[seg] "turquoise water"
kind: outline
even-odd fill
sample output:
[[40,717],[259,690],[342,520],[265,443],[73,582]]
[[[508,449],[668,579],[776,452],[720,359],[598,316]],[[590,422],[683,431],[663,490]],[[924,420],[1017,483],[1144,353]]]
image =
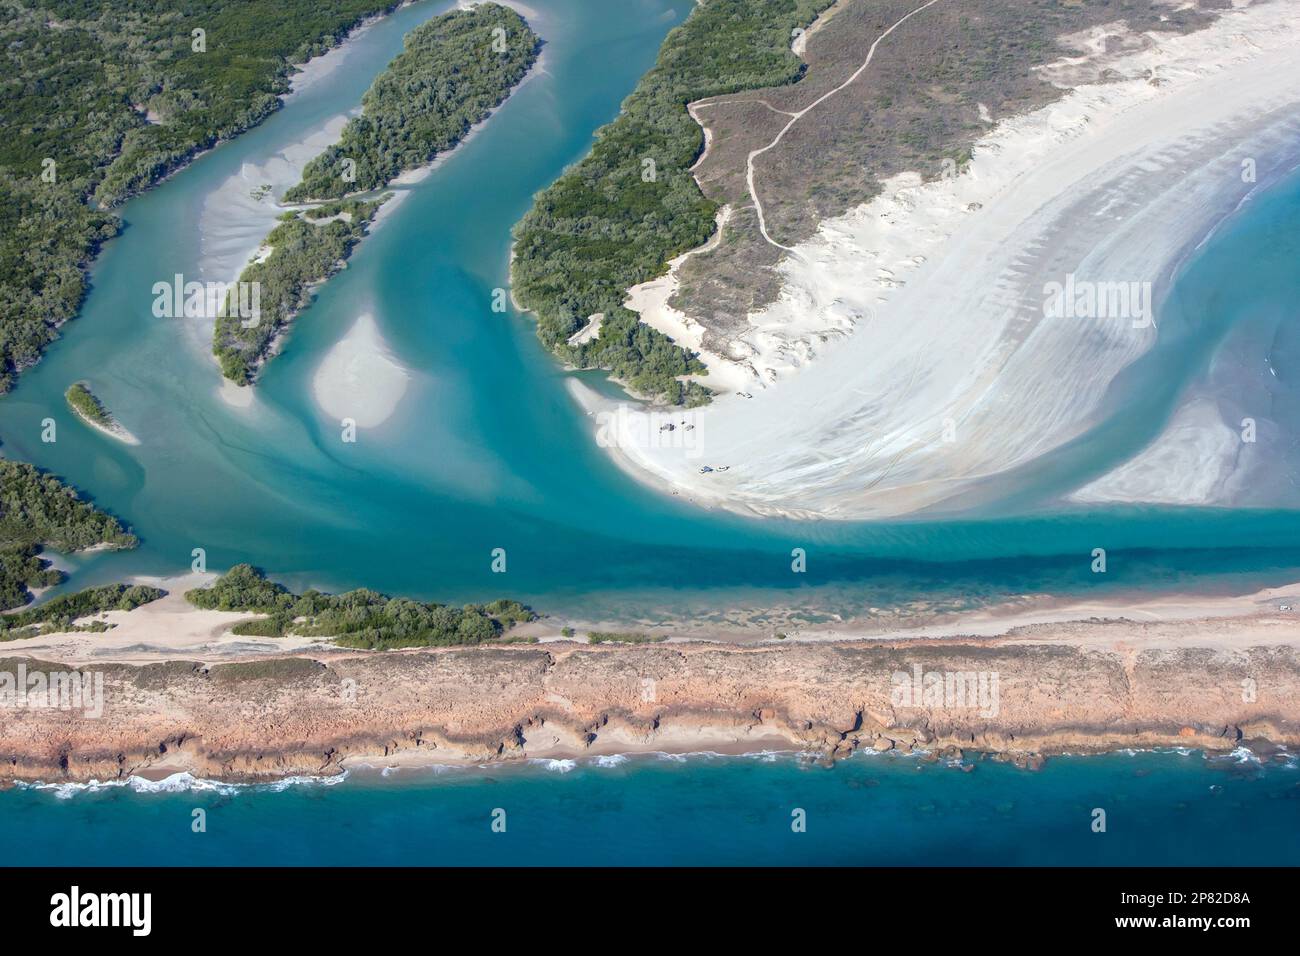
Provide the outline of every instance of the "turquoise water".
[[[283,354],[268,367],[252,412],[230,409],[216,395],[219,377],[204,340],[177,321],[151,315],[152,282],[198,271],[197,217],[204,198],[246,161],[259,162],[357,102],[373,76],[399,48],[404,31],[448,5],[426,2],[405,8],[358,39],[355,57],[257,129],[214,151],[124,209],[127,230],[103,250],[85,310],[0,407],[5,454],[50,468],[131,524],[143,542],[135,554],[74,557],[70,588],[145,573],[186,572],[194,547],[205,548],[210,569],[250,560],[292,584],[339,588],[362,585],[427,598],[469,600],[509,593],[556,612],[699,614],[711,608],[803,604],[841,612],[925,594],[961,605],[1027,591],[1186,588],[1241,590],[1294,579],[1300,564],[1300,513],[1123,508],[1092,511],[1062,508],[1055,499],[1162,421],[1171,397],[1209,361],[1218,331],[1193,353],[1155,354],[1146,367],[1161,399],[1106,424],[1113,439],[1045,473],[1036,494],[1018,493],[1016,509],[994,501],[975,518],[864,524],[762,521],[703,511],[640,487],[617,471],[591,439],[591,428],[563,389],[564,374],[539,347],[526,316],[491,312],[492,289],[506,285],[510,230],[537,191],[587,150],[593,130],[612,117],[688,4],[666,0],[546,0],[534,24],[546,40],[542,71],[521,87],[493,119],[394,210],[297,322]],[[348,445],[311,399],[310,379],[325,352],[368,309],[413,379],[396,416]],[[1215,269],[1295,261],[1300,193],[1292,181],[1215,240]],[[1295,269],[1276,268],[1268,283],[1241,283],[1242,296],[1213,304],[1215,329],[1300,295]],[[61,394],[83,377],[143,444],[126,447],[81,425],[67,410]],[[1292,225],[1264,238],[1248,219],[1263,208]],[[57,444],[40,442],[41,420],[50,415],[61,425]],[[1089,573],[1090,551],[1108,548],[1108,574]],[[792,547],[809,551],[808,573],[790,573]],[[490,551],[507,548],[508,574],[490,573]]]
[[[1300,769],[1178,754],[1118,754],[1105,757],[1053,759],[1036,773],[983,761],[971,773],[910,758],[859,755],[828,769],[803,764],[793,757],[692,757],[680,762],[647,755],[611,767],[582,762],[566,773],[537,766],[353,776],[342,783],[152,793],[109,787],[60,797],[54,791],[26,789],[0,794],[0,843],[43,848],[37,864],[338,865],[624,865],[858,864],[891,865],[1300,865]],[[196,808],[206,812],[206,833],[191,832]],[[1105,811],[1106,833],[1091,830],[1096,807]],[[792,832],[795,809],[805,810],[806,832]],[[505,810],[505,833],[492,832],[493,812]]]

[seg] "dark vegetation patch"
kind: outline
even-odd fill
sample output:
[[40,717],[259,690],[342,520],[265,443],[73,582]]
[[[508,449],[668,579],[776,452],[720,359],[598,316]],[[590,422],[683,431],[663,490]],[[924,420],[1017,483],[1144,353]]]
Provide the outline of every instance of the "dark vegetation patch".
[[262,572],[244,563],[231,569],[210,587],[189,590],[185,597],[196,607],[229,611],[243,611],[270,615],[269,620],[239,633],[266,636],[290,635],[331,639],[341,646],[370,649],[390,649],[399,647],[473,645],[495,640],[513,626],[537,618],[532,610],[516,601],[501,599],[485,604],[468,604],[461,607],[390,597],[368,589],[359,589],[336,595],[310,590],[298,595],[267,579]]
[[100,545],[124,549],[136,547],[137,540],[114,518],[83,499],[56,478],[28,464],[0,459],[0,611],[20,607],[32,601],[31,589],[51,587],[62,582],[65,576],[41,556],[41,549],[48,546],[67,553]]
[[[645,326],[632,328],[633,319],[621,308],[627,288],[665,273],[669,260],[704,243],[713,231],[717,203],[705,197],[689,171],[704,147],[702,132],[686,110],[690,101],[796,81],[804,67],[790,49],[792,30],[807,26],[831,0],[713,0],[695,7],[686,21],[667,35],[654,67],[641,79],[616,120],[598,131],[591,153],[536,197],[533,207],[515,229],[512,289],[519,304],[537,314],[539,337],[546,347],[573,368],[605,368],[639,393],[664,403],[692,405],[707,402],[709,393],[699,385],[684,386],[680,376],[704,371],[697,359],[662,333]],[[599,335],[589,342],[571,345],[568,340],[596,313],[606,314]]]

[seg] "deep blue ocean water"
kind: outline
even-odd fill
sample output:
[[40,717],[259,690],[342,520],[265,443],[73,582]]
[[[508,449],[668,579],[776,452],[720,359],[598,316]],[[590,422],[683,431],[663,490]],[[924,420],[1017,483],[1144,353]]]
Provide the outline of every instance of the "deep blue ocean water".
[[[315,783],[139,793],[123,786],[77,791],[25,789],[0,794],[0,846],[40,848],[28,857],[7,853],[6,862],[51,865],[585,865],[1300,865],[1300,772],[1295,761],[1262,765],[1235,757],[1205,758],[1198,754],[1141,753],[1050,759],[1036,772],[978,759],[972,773],[910,757],[858,755],[827,769],[788,755],[668,759],[650,754],[603,766],[585,759],[564,772],[544,764],[489,768],[400,770],[386,777],[362,771],[335,785]],[[206,832],[194,832],[195,809],[205,811]],[[1105,832],[1093,832],[1096,809],[1105,811]],[[494,811],[504,811],[505,832],[493,832]],[[792,829],[797,810],[804,810],[805,832]]]

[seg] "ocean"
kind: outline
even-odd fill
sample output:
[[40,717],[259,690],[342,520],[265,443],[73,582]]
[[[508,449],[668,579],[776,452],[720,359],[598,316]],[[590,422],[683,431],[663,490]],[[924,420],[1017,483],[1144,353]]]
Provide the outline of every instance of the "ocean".
[[550,761],[507,767],[402,769],[387,775],[361,770],[336,783],[303,782],[242,786],[169,782],[131,786],[28,788],[0,794],[0,843],[33,850],[6,859],[28,865],[391,865],[433,866],[534,865],[960,865],[1300,865],[1300,770],[1295,759],[1261,764],[1241,753],[1208,759],[1197,753],[1167,752],[1053,758],[1035,772],[976,758],[972,772],[915,758],[862,753],[826,769],[792,754],[659,756]]

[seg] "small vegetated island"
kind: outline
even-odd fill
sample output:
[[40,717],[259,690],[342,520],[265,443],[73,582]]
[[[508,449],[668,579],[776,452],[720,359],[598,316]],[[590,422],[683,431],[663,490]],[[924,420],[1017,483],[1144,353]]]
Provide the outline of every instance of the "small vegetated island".
[[[640,323],[638,314],[622,306],[628,288],[666,273],[671,259],[706,242],[714,231],[718,204],[704,196],[690,171],[703,148],[703,133],[686,106],[698,99],[795,82],[803,75],[804,63],[790,50],[793,30],[807,27],[833,0],[713,0],[696,6],[685,22],[667,35],[654,68],[641,79],[616,120],[599,131],[590,154],[539,195],[515,231],[512,290],[519,304],[537,314],[539,338],[554,354],[576,368],[605,368],[632,391],[663,403],[693,406],[710,401],[710,390],[683,377],[707,371],[697,358],[664,334]],[[599,334],[585,342],[569,341],[597,313],[603,313]]]
[[186,591],[186,599],[198,608],[228,611],[245,611],[270,616],[237,624],[232,632],[247,636],[278,637],[288,635],[328,638],[343,646],[378,650],[422,646],[474,645],[495,640],[516,624],[535,620],[534,611],[518,602],[504,599],[482,605],[470,604],[460,608],[391,597],[364,588],[336,595],[310,590],[298,595],[265,578],[261,571],[245,563],[232,568],[210,587]]
[[112,437],[130,444],[139,444],[138,439],[128,431],[112,416],[84,382],[78,382],[70,386],[65,395],[68,404],[74,413],[88,425]]
[[240,276],[241,283],[259,283],[260,315],[250,322],[232,308],[230,314],[218,317],[214,329],[214,351],[225,377],[241,385],[251,384],[260,365],[271,355],[278,334],[309,301],[315,288],[343,265],[382,202],[383,198],[372,201],[353,200],[328,204],[299,212],[289,211],[280,216],[280,224],[266,237],[265,244],[273,250],[268,257],[247,267]]
[[413,30],[400,53],[364,94],[362,115],[348,122],[338,143],[307,164],[301,182],[286,192],[285,202],[320,204],[286,212],[264,243],[273,251],[243,271],[240,282],[260,282],[261,315],[255,324],[233,313],[216,319],[213,348],[224,376],[240,385],[251,384],[262,364],[274,353],[276,339],[310,299],[315,287],[341,268],[388,195],[375,195],[403,173],[424,166],[457,144],[507,98],[537,59],[541,41],[519,14],[498,4],[489,3],[444,14]]

